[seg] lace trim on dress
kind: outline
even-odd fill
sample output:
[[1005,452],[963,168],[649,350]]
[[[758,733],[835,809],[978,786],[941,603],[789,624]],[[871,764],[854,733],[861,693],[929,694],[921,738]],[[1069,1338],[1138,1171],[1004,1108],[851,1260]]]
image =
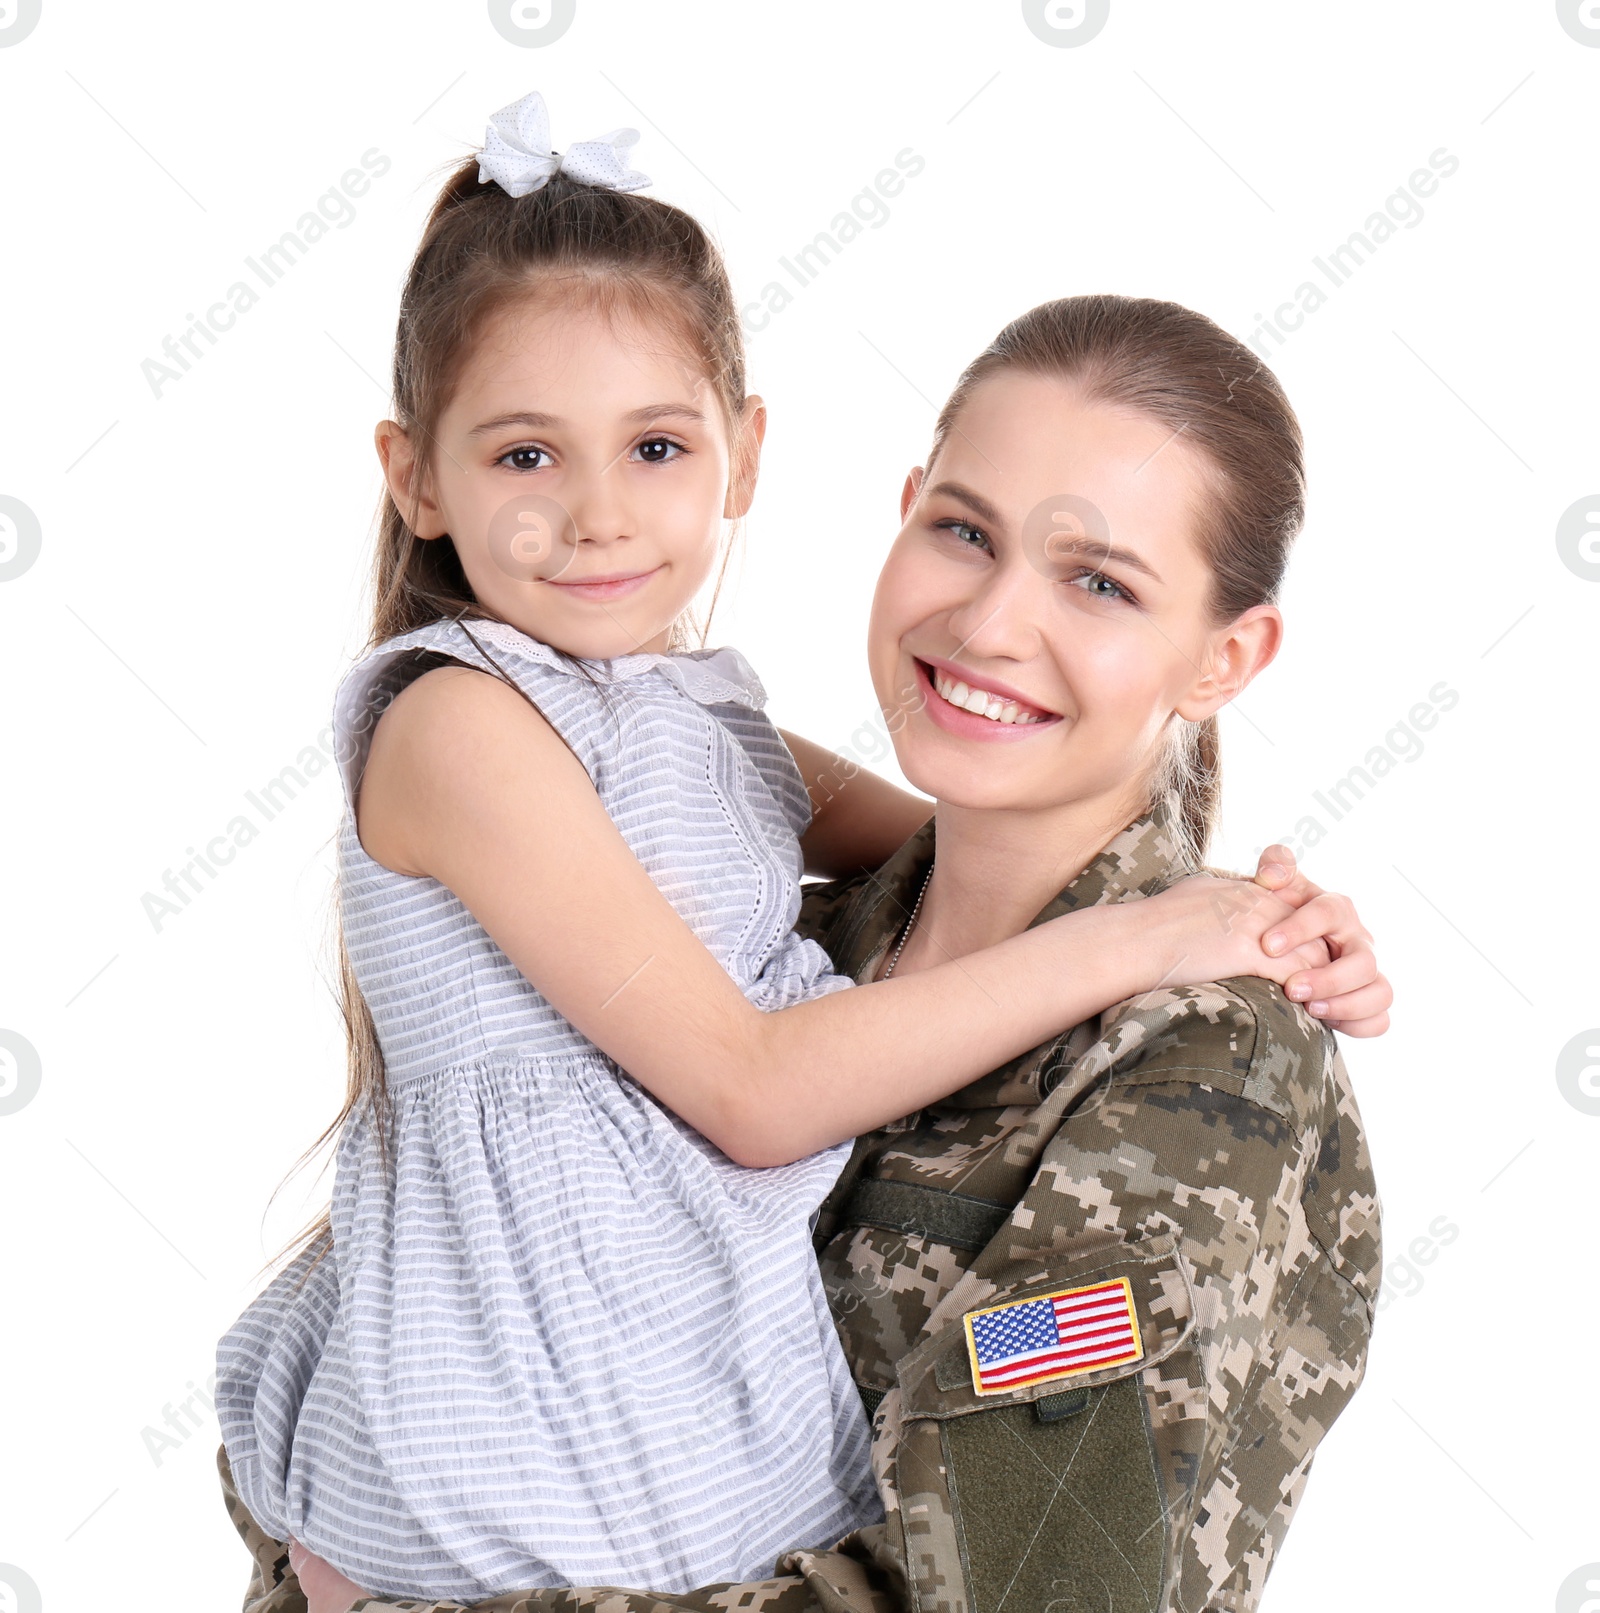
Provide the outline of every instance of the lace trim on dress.
[[[699,703],[708,705],[733,702],[759,710],[765,706],[767,694],[758,676],[743,655],[731,646],[713,649],[665,654],[645,652],[588,663],[604,681],[621,681],[657,670]],[[468,627],[473,635],[495,646],[574,676],[582,675],[550,646],[499,620],[471,619],[457,626]]]

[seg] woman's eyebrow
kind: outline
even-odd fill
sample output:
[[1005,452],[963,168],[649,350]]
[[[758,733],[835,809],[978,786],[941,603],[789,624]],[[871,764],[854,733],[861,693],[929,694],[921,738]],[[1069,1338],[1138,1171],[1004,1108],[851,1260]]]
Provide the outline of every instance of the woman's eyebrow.
[[[1092,557],[1099,561],[1117,562],[1148,577],[1159,584],[1162,580],[1157,572],[1134,552],[1114,546],[1088,535],[1080,537],[1062,533],[1052,534],[1051,550],[1053,554],[1065,551]],[[935,485],[930,491],[930,496],[947,496],[965,505],[991,526],[1004,527],[1004,521],[997,509],[984,498],[961,484],[947,481]]]
[[949,497],[965,505],[990,525],[998,527],[1004,525],[1003,519],[996,507],[980,495],[961,484],[943,480],[929,490],[929,496],[944,496]]
[[1159,574],[1135,553],[1106,543],[1091,536],[1079,537],[1056,533],[1051,535],[1049,546],[1052,555],[1065,551],[1091,558],[1097,561],[1119,563],[1150,578],[1158,584],[1162,582]]

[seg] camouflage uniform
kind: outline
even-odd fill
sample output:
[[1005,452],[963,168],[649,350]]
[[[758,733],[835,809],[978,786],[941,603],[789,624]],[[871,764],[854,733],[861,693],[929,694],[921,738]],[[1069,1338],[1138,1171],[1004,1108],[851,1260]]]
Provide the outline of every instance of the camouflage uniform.
[[[1161,989],[1120,1004],[914,1116],[861,1138],[818,1222],[818,1253],[847,1354],[874,1424],[874,1453],[888,1519],[829,1550],[795,1551],[776,1565],[778,1579],[669,1597],[606,1588],[509,1594],[477,1606],[500,1613],[664,1613],[673,1609],[806,1613],[1242,1613],[1255,1609],[1321,1439],[1363,1376],[1380,1268],[1379,1207],[1361,1122],[1333,1033],[1259,978],[1210,985]],[[988,1306],[1127,1278],[1143,1346],[1139,1360],[1000,1393],[976,1393],[962,1317]],[[844,971],[867,980],[898,933],[933,852],[931,823],[876,873],[812,889],[803,921]],[[1152,895],[1185,873],[1159,809],[1125,828],[1034,922],[1086,906]],[[303,1606],[279,1547],[229,1500],[257,1564],[248,1613],[288,1613]],[[443,1610],[449,1606],[374,1598],[357,1606]]]

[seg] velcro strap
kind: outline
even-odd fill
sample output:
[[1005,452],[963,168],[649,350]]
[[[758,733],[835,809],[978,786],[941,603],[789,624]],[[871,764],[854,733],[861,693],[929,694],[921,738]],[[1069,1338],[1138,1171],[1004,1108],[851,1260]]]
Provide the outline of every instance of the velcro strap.
[[964,1250],[979,1251],[986,1247],[1009,1220],[1015,1207],[917,1184],[865,1178],[857,1183],[841,1214],[843,1224],[872,1226],[920,1236]]

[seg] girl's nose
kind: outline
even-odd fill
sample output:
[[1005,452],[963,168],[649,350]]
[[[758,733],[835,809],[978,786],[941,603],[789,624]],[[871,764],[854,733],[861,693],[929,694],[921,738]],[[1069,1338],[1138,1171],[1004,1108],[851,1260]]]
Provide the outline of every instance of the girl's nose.
[[574,523],[578,542],[604,546],[632,533],[632,513],[625,493],[624,480],[617,467],[602,467],[589,475],[569,482],[565,490],[567,507]]

